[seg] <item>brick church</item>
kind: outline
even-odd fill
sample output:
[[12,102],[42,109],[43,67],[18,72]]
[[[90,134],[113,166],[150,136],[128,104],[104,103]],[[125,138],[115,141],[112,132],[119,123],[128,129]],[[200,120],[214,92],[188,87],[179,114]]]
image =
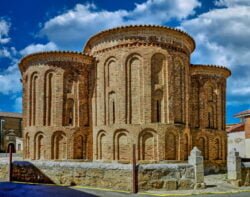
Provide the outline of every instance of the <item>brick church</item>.
[[24,157],[28,159],[41,160],[99,160],[105,162],[111,162],[115,161],[127,163],[131,161],[132,144],[136,144],[136,155],[137,161],[150,162],[174,162],[187,160],[189,153],[195,145],[201,150],[207,164],[213,164],[224,165],[227,153],[225,123],[226,80],[232,73],[225,67],[206,65],[194,65],[190,63],[190,56],[195,48],[195,41],[185,32],[171,28],[159,26],[128,26],[105,30],[95,35],[88,40],[82,52],[75,52],[59,51],[35,53],[27,56],[22,59],[19,65],[22,74],[23,94]]

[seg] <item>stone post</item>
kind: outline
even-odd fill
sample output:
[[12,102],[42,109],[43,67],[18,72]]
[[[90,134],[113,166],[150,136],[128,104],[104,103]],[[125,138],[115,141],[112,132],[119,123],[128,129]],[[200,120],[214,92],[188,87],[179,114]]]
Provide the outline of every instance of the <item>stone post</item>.
[[196,147],[195,146],[192,150],[188,159],[188,163],[194,166],[195,180],[195,189],[198,188],[205,188],[204,177],[204,171],[203,156],[201,155],[201,151]]
[[233,185],[240,186],[241,182],[241,159],[239,155],[239,152],[236,151],[236,149],[232,149],[229,154],[227,160],[227,169],[228,173],[227,177],[228,179]]

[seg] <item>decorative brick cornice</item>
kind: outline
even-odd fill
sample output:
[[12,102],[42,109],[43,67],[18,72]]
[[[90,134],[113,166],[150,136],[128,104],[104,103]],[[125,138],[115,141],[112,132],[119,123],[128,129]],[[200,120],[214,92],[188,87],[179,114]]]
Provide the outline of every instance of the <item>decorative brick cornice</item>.
[[94,52],[93,55],[99,54],[105,52],[115,49],[119,48],[134,47],[148,46],[159,47],[166,49],[169,49],[173,51],[181,52],[185,54],[189,54],[188,49],[184,48],[176,47],[172,45],[165,43],[153,42],[147,43],[136,42],[132,43],[120,44],[114,46],[105,48]]
[[34,53],[24,57],[25,58],[22,58],[19,64],[19,67],[21,71],[22,74],[29,66],[34,65],[44,64],[48,64],[52,62],[68,62],[75,63],[88,64],[92,64],[95,58],[89,55],[84,54],[84,53],[68,51],[51,51],[47,52],[44,52]]
[[231,71],[227,68],[223,66],[213,65],[204,65],[200,64],[194,65],[196,64],[191,64],[190,66],[191,75],[196,75],[200,74],[211,75],[212,74],[216,75],[220,75],[226,78],[230,76],[231,75]]
[[114,33],[125,33],[134,30],[142,31],[143,29],[148,30],[153,30],[151,31],[158,30],[162,30],[166,32],[166,34],[174,35],[179,36],[184,36],[184,37],[190,45],[191,47],[191,52],[194,51],[195,47],[195,42],[193,38],[190,35],[183,31],[179,29],[164,26],[150,25],[133,25],[129,26],[125,26],[117,27],[115,28],[102,31],[91,37],[87,42],[83,50],[85,54],[86,53],[91,53],[91,50],[95,42],[103,38],[104,37],[113,36]]

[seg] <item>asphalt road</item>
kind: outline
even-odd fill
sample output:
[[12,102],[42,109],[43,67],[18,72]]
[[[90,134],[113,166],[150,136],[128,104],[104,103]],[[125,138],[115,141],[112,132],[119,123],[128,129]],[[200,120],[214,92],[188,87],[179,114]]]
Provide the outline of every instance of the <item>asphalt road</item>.
[[[152,196],[154,195],[141,194],[137,194],[123,193],[107,191],[90,189],[74,187],[54,186],[50,185],[32,184],[13,183],[5,182],[0,182],[0,197],[94,197],[98,196],[103,197],[103,196],[112,197],[125,197],[132,196],[136,197],[145,196]],[[221,196],[222,197],[250,197],[250,192],[241,192],[243,193],[225,194],[195,195],[194,196],[200,197],[204,196],[209,197]],[[158,196],[170,196],[172,195],[165,195],[162,193]],[[172,196],[178,196],[177,192],[176,194]],[[155,193],[154,196],[157,196]]]

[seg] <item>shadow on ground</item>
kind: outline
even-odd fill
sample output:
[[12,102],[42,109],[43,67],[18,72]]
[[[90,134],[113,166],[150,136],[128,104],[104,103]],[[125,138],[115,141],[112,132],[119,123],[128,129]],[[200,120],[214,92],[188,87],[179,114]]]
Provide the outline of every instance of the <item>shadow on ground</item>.
[[16,183],[4,182],[0,182],[0,197],[86,197],[93,197],[98,196],[89,193],[77,190],[72,189],[72,188],[60,186],[47,185],[29,184]]

